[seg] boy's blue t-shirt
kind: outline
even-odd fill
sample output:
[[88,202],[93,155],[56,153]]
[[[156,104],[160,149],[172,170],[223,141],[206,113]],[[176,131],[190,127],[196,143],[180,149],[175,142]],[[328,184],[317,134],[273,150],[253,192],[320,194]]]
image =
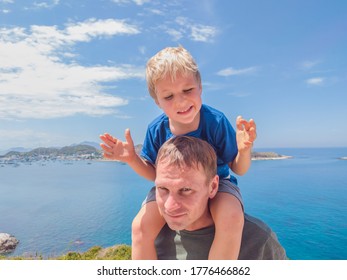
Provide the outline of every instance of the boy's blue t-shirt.
[[[202,139],[208,142],[214,149],[217,155],[217,171],[220,178],[226,178],[231,175],[228,163],[234,160],[238,152],[236,138],[236,133],[232,126],[223,113],[209,106],[203,104],[200,111],[200,122],[197,130],[185,134],[186,136],[190,136]],[[169,119],[164,113],[151,122],[148,127],[146,135],[141,153],[141,157],[148,161],[154,165],[160,147],[169,139],[174,136],[169,127]],[[235,183],[237,183],[236,178],[233,177],[229,179]]]

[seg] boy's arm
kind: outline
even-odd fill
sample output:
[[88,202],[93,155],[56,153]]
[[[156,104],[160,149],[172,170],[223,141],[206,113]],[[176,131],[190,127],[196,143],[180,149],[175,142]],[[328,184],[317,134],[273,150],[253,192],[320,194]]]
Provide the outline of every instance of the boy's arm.
[[133,161],[129,162],[128,163],[129,166],[139,175],[151,181],[154,181],[155,179],[156,174],[155,167],[149,162],[143,159],[143,158],[136,154],[136,156]]
[[104,152],[104,157],[108,159],[121,161],[128,164],[137,174],[149,180],[155,181],[155,169],[153,165],[143,159],[136,153],[133,141],[129,129],[125,129],[125,135],[126,141],[124,142],[114,137],[107,133],[100,136],[100,139],[105,143],[101,143],[100,145]]
[[241,116],[237,116],[236,125],[237,129],[236,136],[238,149],[238,153],[236,157],[233,162],[229,163],[229,166],[234,173],[238,175],[244,175],[248,170],[251,164],[251,154],[253,143],[256,138],[256,125],[253,119],[249,121],[244,120]]

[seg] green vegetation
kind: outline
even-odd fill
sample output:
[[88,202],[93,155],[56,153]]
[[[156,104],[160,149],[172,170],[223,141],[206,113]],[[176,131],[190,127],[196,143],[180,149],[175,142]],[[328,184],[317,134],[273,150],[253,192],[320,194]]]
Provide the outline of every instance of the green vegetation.
[[[64,255],[56,257],[50,257],[46,259],[51,260],[131,260],[131,247],[128,245],[116,245],[116,246],[105,248],[98,246],[91,247],[88,251],[80,253],[81,252],[69,252]],[[0,260],[45,260],[41,255],[36,254],[35,256],[24,257],[22,256],[10,257],[0,256]]]

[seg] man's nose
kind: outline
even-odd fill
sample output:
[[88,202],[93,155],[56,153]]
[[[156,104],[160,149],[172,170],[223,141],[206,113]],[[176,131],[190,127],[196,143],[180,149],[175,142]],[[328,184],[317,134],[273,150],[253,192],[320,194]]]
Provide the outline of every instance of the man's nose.
[[175,196],[171,194],[167,197],[167,198],[164,205],[166,210],[170,212],[177,210],[180,206],[179,202]]

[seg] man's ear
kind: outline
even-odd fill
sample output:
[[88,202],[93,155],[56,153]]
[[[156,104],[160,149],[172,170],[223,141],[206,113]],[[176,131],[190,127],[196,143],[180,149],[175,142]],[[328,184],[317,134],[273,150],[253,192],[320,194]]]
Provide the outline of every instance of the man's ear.
[[216,175],[215,176],[211,181],[209,187],[209,197],[210,199],[214,198],[214,197],[216,194],[218,190],[219,182],[219,177],[220,176]]

